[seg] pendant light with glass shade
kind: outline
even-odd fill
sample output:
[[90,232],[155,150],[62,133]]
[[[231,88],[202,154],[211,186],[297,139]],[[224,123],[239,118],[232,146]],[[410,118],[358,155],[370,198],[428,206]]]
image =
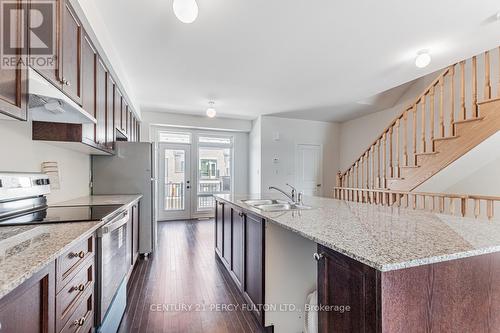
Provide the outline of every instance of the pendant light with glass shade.
[[214,101],[210,101],[209,103],[209,107],[206,111],[207,116],[210,118],[214,118],[216,115],[216,111],[214,107],[215,102]]
[[182,22],[187,24],[191,23],[195,21],[198,15],[198,6],[195,0],[173,0],[173,10],[176,17]]

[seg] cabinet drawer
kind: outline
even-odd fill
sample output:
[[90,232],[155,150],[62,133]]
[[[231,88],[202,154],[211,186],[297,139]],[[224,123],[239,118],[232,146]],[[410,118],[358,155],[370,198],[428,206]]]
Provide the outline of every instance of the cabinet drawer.
[[79,270],[83,262],[88,258],[94,256],[95,247],[94,246],[94,236],[92,235],[87,238],[71,247],[69,250],[59,257],[56,264],[57,266],[56,270],[57,270],[56,278],[57,292],[61,290],[63,286],[67,284]]
[[94,301],[94,295],[90,289],[84,295],[84,297],[81,301],[76,309],[69,318],[69,319],[60,331],[60,333],[73,333],[77,332],[82,333],[86,333],[91,332],[93,327],[94,313],[93,303]]
[[57,330],[60,330],[72,315],[84,295],[88,293],[88,291],[92,292],[94,287],[94,268],[93,257],[89,257],[84,263],[81,269],[61,290],[56,297],[56,308]]

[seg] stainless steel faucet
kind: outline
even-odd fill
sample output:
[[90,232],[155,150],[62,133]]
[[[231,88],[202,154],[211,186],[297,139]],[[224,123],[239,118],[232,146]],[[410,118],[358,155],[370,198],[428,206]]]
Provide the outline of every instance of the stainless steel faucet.
[[290,187],[291,189],[291,194],[289,194],[285,191],[281,189],[274,186],[270,186],[269,189],[270,190],[274,190],[278,191],[287,197],[294,203],[301,203],[302,199],[302,193],[299,193],[298,197],[298,201],[295,200],[296,194],[297,191],[295,187],[287,183],[286,185]]

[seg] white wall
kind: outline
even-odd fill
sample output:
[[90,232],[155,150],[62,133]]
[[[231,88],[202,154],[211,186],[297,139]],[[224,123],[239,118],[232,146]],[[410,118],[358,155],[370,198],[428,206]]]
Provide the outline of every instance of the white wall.
[[0,151],[2,155],[0,159],[0,172],[16,171],[17,172],[41,172],[41,163],[45,161],[54,161],[58,162],[59,168],[61,189],[52,191],[48,198],[50,203],[68,200],[82,196],[89,195],[90,163],[90,157],[84,154],[56,147],[46,143],[31,140],[31,123],[12,120],[0,120]]
[[261,193],[261,166],[262,162],[261,157],[262,152],[261,145],[261,135],[262,119],[259,115],[258,119],[254,120],[252,124],[252,129],[249,135],[249,160],[250,164],[249,171],[249,189],[250,193]]
[[496,196],[500,196],[500,149],[500,131],[481,142],[481,143],[426,181],[415,190],[419,192],[439,192],[459,194],[476,194]]
[[340,171],[345,171],[375,140],[397,115],[401,114],[405,108],[409,106],[417,96],[423,92],[427,87],[437,76],[441,71],[430,74],[419,79],[414,82],[397,102],[395,106],[381,111],[347,121],[340,124],[340,148],[339,165]]
[[446,193],[469,194],[476,194],[496,196],[500,196],[500,158],[499,158],[478,170],[468,177],[459,181],[445,190]]
[[[272,186],[285,187],[286,183],[296,183],[296,146],[299,144],[315,144],[322,145],[323,149],[323,196],[332,196],[333,187],[335,186],[336,176],[338,168],[339,144],[339,125],[335,123],[282,118],[269,116],[263,116],[261,120],[261,188],[262,192],[268,192],[268,187]],[[279,133],[279,140],[274,140],[276,133]],[[279,158],[279,164],[273,163],[275,158]]]
[[252,121],[248,120],[233,119],[227,118],[211,118],[193,115],[189,115],[165,112],[152,112],[143,110],[142,114],[141,133],[141,141],[151,141],[150,133],[152,126],[172,126],[186,128],[199,129],[216,130],[231,131],[250,132],[252,128]]

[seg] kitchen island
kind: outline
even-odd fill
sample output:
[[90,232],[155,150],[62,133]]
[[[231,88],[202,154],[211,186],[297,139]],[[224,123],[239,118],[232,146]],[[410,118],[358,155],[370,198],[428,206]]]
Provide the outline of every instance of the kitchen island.
[[[276,296],[267,297],[279,287],[279,278],[267,276],[286,266],[280,281],[286,281],[295,275],[305,276],[311,265],[284,243],[278,246],[269,241],[279,229],[316,244],[318,302],[322,305],[349,306],[349,311],[319,311],[320,332],[409,332],[450,331],[477,332],[500,329],[500,317],[496,315],[500,310],[500,255],[500,222],[472,219],[432,213],[321,198],[308,197],[303,201],[313,209],[289,211],[266,212],[244,203],[251,199],[278,199],[280,195],[216,195],[216,253],[231,273],[235,264],[234,253],[243,252],[243,278],[256,279],[258,275],[249,275],[244,271],[255,265],[255,250],[248,252],[249,238],[259,229],[262,238],[258,262],[263,266],[260,281],[261,298],[250,298],[250,302],[267,304],[276,300]],[[277,324],[275,313],[263,311],[259,314],[263,327],[274,327],[274,332],[285,332],[280,326],[295,319],[293,313]],[[245,286],[255,285],[256,281],[243,281],[242,292],[248,294]],[[281,253],[279,262],[275,258],[281,247],[285,250]],[[238,235],[229,238],[236,228]],[[226,241],[231,241],[231,247],[226,246]],[[245,240],[239,248],[239,239]],[[310,275],[304,278],[310,283]],[[273,251],[267,251],[273,245]]]

